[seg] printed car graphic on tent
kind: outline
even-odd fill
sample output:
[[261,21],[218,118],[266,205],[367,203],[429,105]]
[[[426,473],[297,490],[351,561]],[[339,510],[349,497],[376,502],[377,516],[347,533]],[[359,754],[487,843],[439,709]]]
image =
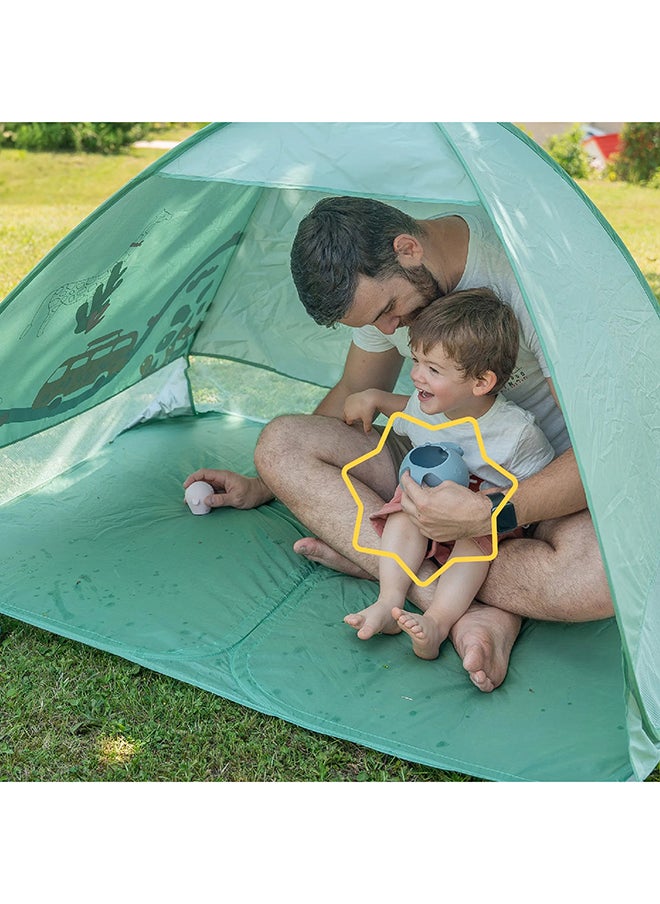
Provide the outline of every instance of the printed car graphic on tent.
[[67,359],[52,373],[35,398],[32,407],[39,409],[48,406],[57,406],[83,389],[90,387],[98,388],[122,370],[130,358],[138,338],[138,332],[123,334],[120,329],[91,341],[84,352]]

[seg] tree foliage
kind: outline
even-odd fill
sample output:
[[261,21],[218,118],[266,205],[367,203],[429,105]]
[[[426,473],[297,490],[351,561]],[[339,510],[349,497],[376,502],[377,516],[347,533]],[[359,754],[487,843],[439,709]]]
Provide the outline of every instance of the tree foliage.
[[660,123],[656,122],[647,123],[637,122],[633,123],[625,123],[621,132],[621,147],[613,162],[613,170],[617,178],[632,183],[645,183],[651,181],[660,170]]
[[102,153],[108,154],[120,152],[121,148],[149,135],[152,123],[90,122],[23,122],[21,123],[0,123],[0,146],[37,151],[68,151]]
[[552,158],[574,179],[587,178],[590,174],[590,166],[589,157],[583,145],[584,134],[580,125],[576,124],[565,132],[559,135],[553,135],[548,140],[546,149]]

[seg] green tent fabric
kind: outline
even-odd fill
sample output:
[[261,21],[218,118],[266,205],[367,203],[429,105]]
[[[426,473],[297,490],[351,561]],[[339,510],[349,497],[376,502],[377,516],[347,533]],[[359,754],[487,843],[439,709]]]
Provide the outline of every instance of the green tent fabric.
[[[102,205],[55,248],[0,305],[0,540],[3,552],[0,610],[16,618],[104,650],[293,723],[425,764],[498,781],[619,781],[646,778],[660,758],[660,620],[657,535],[659,322],[657,301],[622,243],[574,183],[526,136],[508,124],[484,123],[213,124],[172,150]],[[278,501],[249,512],[222,510],[194,518],[182,502],[181,480],[196,467],[218,465],[249,474],[260,425],[278,413],[309,410],[340,375],[351,332],[317,327],[298,302],[287,262],[298,221],[324,195],[377,196],[419,217],[469,210],[491,226],[504,244],[547,357],[568,423],[615,601],[615,618],[592,624],[525,623],[504,686],[487,696],[469,684],[451,647],[433,664],[417,661],[403,637],[379,637],[363,644],[342,622],[344,614],[372,601],[373,587],[300,559],[290,547],[306,531]]]

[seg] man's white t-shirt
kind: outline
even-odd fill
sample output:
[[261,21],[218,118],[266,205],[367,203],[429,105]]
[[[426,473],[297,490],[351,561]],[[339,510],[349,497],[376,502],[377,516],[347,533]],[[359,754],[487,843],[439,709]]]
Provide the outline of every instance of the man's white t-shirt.
[[[550,372],[516,280],[504,249],[492,229],[477,216],[460,212],[468,226],[470,235],[465,270],[455,290],[488,287],[513,308],[519,323],[519,351],[515,369],[501,394],[533,414],[558,456],[571,446],[563,416],[555,402],[546,379]],[[411,353],[408,344],[408,328],[399,328],[393,335],[385,335],[373,325],[353,329],[353,342],[362,349],[372,352],[383,352],[395,347],[404,358],[411,358]]]
[[[521,480],[539,471],[553,460],[555,451],[530,412],[523,409],[513,402],[498,395],[489,411],[476,420],[488,458],[495,462]],[[470,473],[484,480],[483,488],[508,486],[509,482],[502,474],[484,459],[476,436],[474,426],[469,422],[433,430],[399,417],[394,421],[393,428],[397,434],[409,437],[413,446],[449,442],[455,443],[463,449],[463,457]],[[423,412],[416,394],[410,397],[404,412],[432,426],[444,423],[449,420],[445,414],[430,415]]]

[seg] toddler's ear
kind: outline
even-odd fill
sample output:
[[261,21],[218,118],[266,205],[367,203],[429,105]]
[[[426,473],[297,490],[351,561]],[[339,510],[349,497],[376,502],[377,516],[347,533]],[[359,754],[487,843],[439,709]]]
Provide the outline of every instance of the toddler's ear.
[[497,375],[491,370],[487,370],[476,379],[473,389],[473,394],[479,396],[485,395],[491,392],[497,383]]

